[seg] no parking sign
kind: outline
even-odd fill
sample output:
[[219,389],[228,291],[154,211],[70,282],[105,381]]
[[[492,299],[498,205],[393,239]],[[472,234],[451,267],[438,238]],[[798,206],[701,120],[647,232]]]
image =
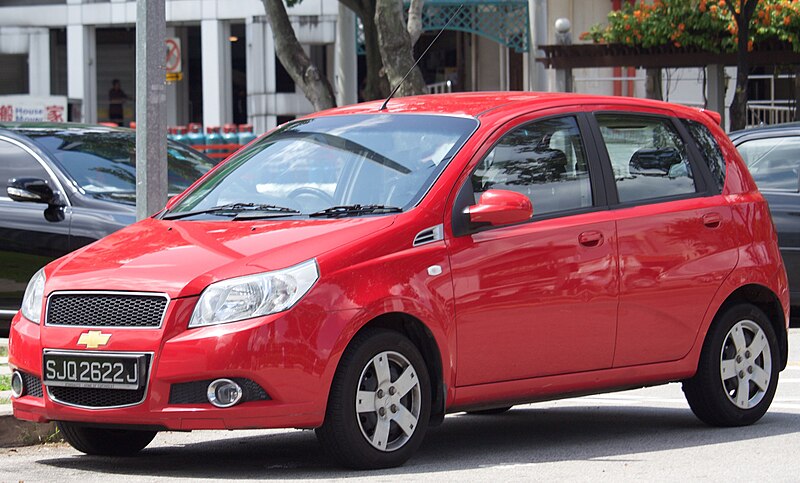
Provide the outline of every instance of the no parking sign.
[[166,81],[178,81],[182,80],[182,58],[180,38],[171,37],[166,39]]

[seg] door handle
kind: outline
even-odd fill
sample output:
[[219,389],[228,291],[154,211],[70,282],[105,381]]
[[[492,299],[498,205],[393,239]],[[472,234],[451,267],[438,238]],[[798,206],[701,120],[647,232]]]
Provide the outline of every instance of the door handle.
[[721,222],[721,217],[718,213],[712,212],[704,215],[703,220],[704,225],[709,228],[716,228],[720,226]]
[[602,245],[603,241],[603,236],[601,232],[597,231],[588,231],[580,234],[578,238],[579,243],[584,246],[589,247],[596,247]]

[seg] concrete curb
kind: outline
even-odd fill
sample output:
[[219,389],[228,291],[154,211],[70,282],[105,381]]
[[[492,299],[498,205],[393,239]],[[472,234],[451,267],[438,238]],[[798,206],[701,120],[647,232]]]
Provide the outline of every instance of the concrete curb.
[[[41,424],[24,421],[14,418],[11,404],[0,404],[0,448],[17,447],[38,444],[45,442],[54,440],[53,436],[56,432],[56,428],[54,423]],[[7,364],[7,358],[3,357],[0,360],[0,375],[10,373]],[[10,391],[2,391],[0,394],[0,401],[4,401],[10,398]],[[0,347],[8,347],[8,339],[0,338]]]
[[60,438],[54,436],[56,432],[55,423],[40,424],[19,420],[13,417],[11,404],[0,405],[0,448],[7,448],[33,445],[53,441],[60,441]]

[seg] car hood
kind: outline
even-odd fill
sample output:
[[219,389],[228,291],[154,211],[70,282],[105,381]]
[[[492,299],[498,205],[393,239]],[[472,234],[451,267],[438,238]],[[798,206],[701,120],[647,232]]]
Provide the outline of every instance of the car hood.
[[47,269],[46,293],[64,290],[112,290],[116,291],[165,292],[172,298],[197,295],[209,284],[219,280],[289,267],[388,227],[394,222],[394,216],[356,218],[254,221],[172,221],[148,219],[125,228],[54,262]]

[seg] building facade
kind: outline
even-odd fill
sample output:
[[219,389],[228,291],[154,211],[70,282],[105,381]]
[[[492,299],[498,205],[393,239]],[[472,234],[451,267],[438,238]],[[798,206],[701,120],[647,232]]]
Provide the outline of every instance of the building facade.
[[[0,78],[0,94],[58,95],[70,98],[70,119],[89,123],[108,121],[117,116],[111,104],[122,104],[122,123],[135,121],[135,36],[136,2],[132,0],[0,0]],[[210,126],[250,123],[258,134],[294,117],[311,112],[312,107],[277,60],[272,35],[261,0],[166,0],[167,35],[178,48],[170,53],[173,62],[180,57],[180,79],[168,82],[168,125],[173,126],[195,122]],[[620,0],[426,0],[423,15],[424,34],[414,49],[418,57],[452,16],[453,21],[420,64],[430,91],[557,90],[555,71],[546,71],[535,59],[542,56],[536,45],[556,43],[555,19],[567,18],[571,21],[573,42],[592,25],[605,21],[608,13]],[[358,18],[335,0],[305,0],[287,10],[298,38],[314,62],[332,82],[339,105],[357,102],[366,70]],[[609,69],[579,69],[574,72],[574,89],[580,92],[644,97],[644,72],[626,68]],[[665,71],[664,92],[668,100],[702,105],[702,75],[694,70]],[[116,79],[123,94],[110,92]]]

